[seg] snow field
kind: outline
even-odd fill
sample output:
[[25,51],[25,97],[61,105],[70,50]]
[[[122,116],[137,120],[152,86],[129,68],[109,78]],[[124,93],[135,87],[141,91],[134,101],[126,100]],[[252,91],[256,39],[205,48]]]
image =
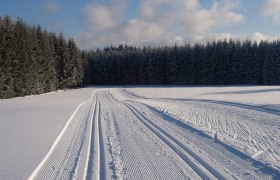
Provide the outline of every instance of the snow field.
[[55,140],[62,130],[66,123],[78,106],[78,105],[87,100],[88,100],[92,93],[92,88],[84,88],[75,90],[55,92],[41,95],[0,100],[0,143],[0,179],[27,179],[47,154]]
[[[152,88],[110,88],[90,89],[91,96],[87,93],[90,98],[79,105],[61,130],[54,142],[39,165],[33,169],[29,179],[154,179],[280,179],[279,162],[279,128],[279,104],[276,96],[279,92],[277,87],[215,87],[196,88],[192,87],[178,88]],[[267,102],[262,101],[264,96],[268,98]],[[257,97],[253,104],[253,96]],[[247,94],[251,98],[246,98]]]
[[[221,141],[238,149],[251,157],[275,168],[280,169],[280,158],[279,154],[280,144],[280,113],[279,109],[280,99],[280,94],[279,87],[239,87],[211,88],[206,88],[206,92],[201,92],[201,88],[187,88],[171,89],[168,95],[169,89],[161,92],[159,88],[155,95],[155,89],[151,88],[143,89],[130,89],[122,93],[128,93],[130,99],[134,99],[150,105],[155,108],[201,131],[211,136],[215,136]],[[221,96],[217,95],[217,91],[221,93],[221,89],[227,89],[228,92],[223,92]],[[240,97],[240,93],[247,95],[249,94],[250,98],[243,96]],[[253,104],[252,97],[255,97]],[[143,93],[147,97],[142,97]],[[211,96],[215,93],[215,97]],[[234,102],[230,101],[234,98]],[[190,89],[194,90],[191,93]],[[138,93],[137,95],[133,93]],[[193,96],[194,98],[189,98]]]

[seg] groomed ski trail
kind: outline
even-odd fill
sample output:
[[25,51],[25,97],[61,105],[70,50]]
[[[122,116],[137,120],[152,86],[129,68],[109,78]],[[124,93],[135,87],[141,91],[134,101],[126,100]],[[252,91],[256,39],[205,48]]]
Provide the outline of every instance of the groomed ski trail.
[[140,97],[133,97],[125,92],[121,93],[116,89],[103,89],[99,90],[94,90],[89,100],[79,105],[55,141],[49,152],[28,179],[84,179],[88,180],[107,179],[276,179],[280,177],[279,172],[247,156],[225,144],[216,140],[200,131],[189,126],[172,117],[162,113],[149,105],[139,101]]

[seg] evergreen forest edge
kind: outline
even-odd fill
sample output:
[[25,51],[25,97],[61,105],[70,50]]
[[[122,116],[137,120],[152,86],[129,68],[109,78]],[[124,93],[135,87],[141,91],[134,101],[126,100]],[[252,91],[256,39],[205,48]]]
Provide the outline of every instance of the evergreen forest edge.
[[44,93],[57,90],[78,87],[86,84],[93,85],[280,85],[280,40],[270,41],[262,41],[258,43],[248,40],[244,41],[234,40],[219,40],[210,42],[205,44],[185,45],[178,46],[178,45],[159,47],[138,47],[123,45],[106,47],[102,50],[80,51],[73,38],[66,39],[61,32],[59,35],[49,32],[39,26],[31,26],[27,24],[20,18],[14,21],[8,16],[0,18],[0,98],[8,98],[27,95]]

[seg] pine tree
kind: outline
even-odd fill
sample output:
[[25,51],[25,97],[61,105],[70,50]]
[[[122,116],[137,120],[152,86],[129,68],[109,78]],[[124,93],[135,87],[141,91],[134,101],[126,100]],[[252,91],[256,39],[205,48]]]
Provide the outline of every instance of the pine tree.
[[2,19],[0,17],[0,98],[10,98],[14,96],[14,90],[12,74],[13,68],[12,62],[12,58],[14,55],[14,50],[15,46],[14,41],[15,43],[14,35],[13,31],[14,31],[13,27],[13,23],[10,17],[7,16]]
[[45,30],[44,30],[42,34],[42,53],[44,58],[45,64],[45,76],[44,80],[45,88],[45,92],[53,91],[57,90],[58,81],[56,77],[57,77],[56,67],[56,63],[55,48],[53,40],[51,35]]
[[60,33],[57,39],[54,40],[57,40],[56,45],[57,43],[56,52],[56,67],[58,83],[58,87],[63,89],[67,88],[69,82],[65,82],[65,81],[67,78],[67,72],[68,74],[66,67],[67,62],[69,58],[69,52],[67,47],[67,43],[62,33]]
[[22,96],[33,93],[31,88],[30,87],[31,83],[33,83],[31,78],[30,80],[28,74],[29,73],[30,61],[29,63],[30,57],[29,59],[30,53],[30,35],[28,31],[27,26],[23,21],[22,19],[18,19],[15,23],[14,29],[15,43],[15,55],[16,56],[12,57],[13,71],[12,76],[14,81],[13,82],[14,90],[17,96]]
[[[68,61],[67,61],[65,66],[66,80],[67,78],[66,83],[68,87],[72,87],[74,86],[81,85],[83,78],[84,70],[83,63],[80,52],[75,43],[74,39],[69,39],[67,46],[69,48],[67,48],[69,52]],[[67,82],[68,80],[68,84]]]

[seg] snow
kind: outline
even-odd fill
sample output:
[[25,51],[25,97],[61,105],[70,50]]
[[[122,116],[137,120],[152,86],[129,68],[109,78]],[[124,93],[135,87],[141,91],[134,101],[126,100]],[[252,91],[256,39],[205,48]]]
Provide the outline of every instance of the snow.
[[210,135],[217,138],[223,142],[234,147],[255,159],[259,160],[280,170],[280,113],[279,109],[280,105],[280,86],[248,86],[246,87],[210,87],[166,88],[134,88],[126,90],[132,95],[143,98],[140,101],[176,118],[185,123]]
[[248,104],[267,105],[274,105],[274,104],[279,106],[280,102],[280,86],[219,86],[207,87],[209,86],[201,87],[191,87],[193,86],[187,87],[162,87],[157,87],[141,88],[127,88],[132,92],[136,93],[139,96],[143,96],[153,98],[161,98],[184,99],[204,99],[220,101],[236,102]]
[[50,93],[42,95],[0,100],[0,146],[0,179],[27,179],[47,153],[51,147],[55,139],[63,128],[65,124],[79,104],[87,100],[90,96],[93,89],[88,88],[84,89]]
[[150,86],[148,87],[97,87],[68,91],[58,92],[25,98],[17,98],[0,101],[1,145],[0,158],[0,179],[132,179],[280,179],[280,86],[190,87],[168,87]]

